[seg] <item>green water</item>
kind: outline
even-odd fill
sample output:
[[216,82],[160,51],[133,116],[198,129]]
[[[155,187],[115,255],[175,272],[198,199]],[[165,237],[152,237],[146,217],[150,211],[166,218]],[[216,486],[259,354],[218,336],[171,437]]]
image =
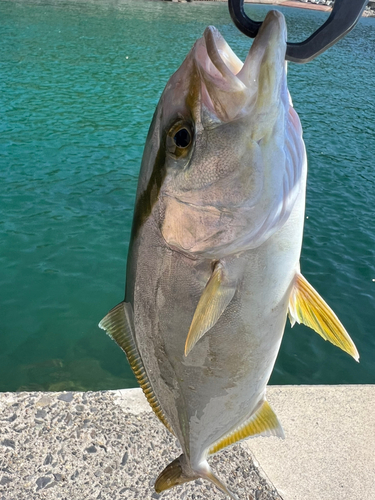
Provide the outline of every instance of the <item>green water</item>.
[[[0,2],[0,339],[0,390],[44,389],[48,390],[85,389],[94,390],[137,386],[122,353],[96,325],[111,307],[123,299],[126,259],[136,184],[145,137],[156,104],[165,83],[208,24],[216,25],[237,53],[244,59],[250,43],[230,22],[226,4],[129,1],[102,2]],[[363,19],[350,35],[311,64],[289,66],[289,88],[302,121],[309,160],[309,171],[305,233],[301,263],[304,274],[335,310],[357,344],[361,357],[360,365],[304,327],[287,328],[271,383],[375,383],[374,367],[375,351],[375,220],[375,136],[374,131],[375,19]],[[284,8],[292,40],[308,36],[325,18],[324,13]],[[263,19],[266,8],[255,6],[247,8],[254,18]]]

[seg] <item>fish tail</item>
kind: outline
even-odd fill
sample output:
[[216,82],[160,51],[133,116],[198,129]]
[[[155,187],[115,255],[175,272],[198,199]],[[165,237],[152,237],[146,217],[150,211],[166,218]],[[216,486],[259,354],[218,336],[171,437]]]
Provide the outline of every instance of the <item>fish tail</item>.
[[233,500],[238,500],[237,496],[229,490],[225,483],[218,478],[212,471],[207,461],[205,460],[199,464],[199,475],[200,477],[208,480],[218,487],[219,489]]
[[200,478],[207,479],[219,488],[224,493],[229,496],[233,500],[238,500],[237,498],[217,476],[213,473],[206,460],[200,462],[198,466],[193,469],[187,460],[184,454],[182,454],[165,468],[157,478],[155,484],[155,491],[159,493],[178,485]]
[[154,487],[156,492],[159,493],[173,487],[199,478],[199,475],[194,473],[189,466],[186,459],[185,455],[181,454],[178,458],[171,462],[160,474],[156,480]]

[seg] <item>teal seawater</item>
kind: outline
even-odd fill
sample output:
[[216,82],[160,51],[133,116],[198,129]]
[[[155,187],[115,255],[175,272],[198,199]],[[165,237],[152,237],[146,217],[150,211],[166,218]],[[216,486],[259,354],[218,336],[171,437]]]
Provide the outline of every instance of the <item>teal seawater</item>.
[[[91,2],[0,2],[0,353],[0,390],[43,389],[47,390],[80,389],[94,390],[137,386],[123,354],[96,325],[109,309],[123,299],[126,260],[137,179],[144,142],[153,112],[165,83],[209,23],[217,26],[239,56],[244,58],[251,42],[231,24],[225,3],[176,4],[168,2],[111,0]],[[305,234],[301,262],[303,273],[337,313],[355,341],[362,357],[359,364],[303,326],[287,327],[271,383],[290,384],[374,383],[375,326],[375,136],[374,131],[375,19],[363,19],[346,38],[308,65],[289,64],[289,87],[303,126],[309,162]],[[308,36],[327,16],[321,12],[283,8],[292,41]],[[266,7],[248,5],[247,9],[255,19],[263,19]]]

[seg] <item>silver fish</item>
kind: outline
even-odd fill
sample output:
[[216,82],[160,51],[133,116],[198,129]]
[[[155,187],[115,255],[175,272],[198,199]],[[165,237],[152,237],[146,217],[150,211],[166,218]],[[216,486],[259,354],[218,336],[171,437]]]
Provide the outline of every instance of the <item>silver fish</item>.
[[266,399],[266,387],[278,353],[288,313],[292,323],[304,323],[358,360],[358,353],[351,339],[333,312],[301,274],[299,263],[303,232],[307,165],[301,126],[287,89],[285,56],[286,44],[286,27],[283,14],[270,10],[243,64],[214,27],[208,27],[166,86],[158,105],[147,137],[139,179],[128,262],[125,300],[108,313],[100,324],[125,352],[132,368],[152,408],[163,423],[179,440],[183,453],[163,470],[154,485],[157,492],[200,477],[210,480],[231,498],[235,497],[209,467],[207,457],[238,441],[256,435],[284,436],[281,426]]

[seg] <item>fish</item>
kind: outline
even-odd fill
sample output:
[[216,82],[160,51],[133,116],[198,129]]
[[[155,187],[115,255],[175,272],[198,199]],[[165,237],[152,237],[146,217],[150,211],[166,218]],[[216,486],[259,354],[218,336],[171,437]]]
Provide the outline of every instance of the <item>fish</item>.
[[98,325],[122,348],[137,379],[155,414],[180,443],[182,454],[164,468],[154,484],[157,493],[198,478],[207,479],[232,499],[237,497],[210,468],[208,458],[221,450],[246,438],[257,436],[284,436],[281,424],[266,398],[266,389],[280,346],[288,315],[292,325],[303,323],[359,361],[358,350],[335,314],[301,273],[300,259],[305,213],[307,162],[300,120],[293,106],[287,86],[286,49],[286,22],[281,12],[272,9],[267,15],[243,64],[216,28],[209,25],[166,85],[154,114],[145,145],[139,177],[127,266],[125,300],[112,309]]

